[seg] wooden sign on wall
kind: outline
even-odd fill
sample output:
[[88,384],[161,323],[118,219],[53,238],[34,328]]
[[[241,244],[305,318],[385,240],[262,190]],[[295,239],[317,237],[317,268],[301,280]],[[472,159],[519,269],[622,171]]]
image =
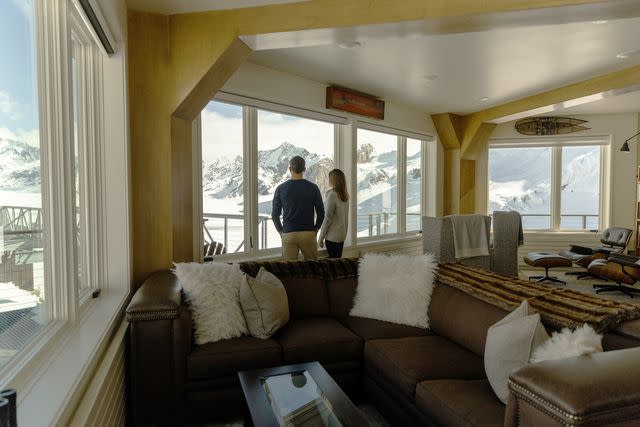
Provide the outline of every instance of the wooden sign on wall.
[[326,108],[340,110],[360,115],[382,120],[384,119],[384,108],[385,104],[383,100],[378,99],[372,96],[355,91],[337,86],[329,86],[326,90]]

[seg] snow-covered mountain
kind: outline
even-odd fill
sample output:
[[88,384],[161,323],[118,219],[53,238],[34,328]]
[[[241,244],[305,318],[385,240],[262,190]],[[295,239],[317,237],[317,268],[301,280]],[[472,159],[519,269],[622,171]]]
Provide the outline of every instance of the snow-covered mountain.
[[[327,157],[322,157],[315,153],[311,153],[304,148],[295,146],[287,141],[274,149],[258,151],[258,195],[261,200],[266,199],[266,204],[261,202],[260,213],[270,213],[270,198],[265,196],[273,195],[275,188],[289,178],[288,168],[290,159],[296,155],[304,158],[306,162],[306,169],[305,177],[311,181],[317,183],[323,195],[328,188],[328,174],[333,167],[333,160]],[[241,204],[243,192],[243,162],[241,156],[234,159],[220,159],[213,162],[203,162],[203,188],[205,195],[205,206],[209,198],[221,201],[225,200],[229,203]]]
[[31,191],[40,191],[40,162],[39,149],[26,143],[26,142],[0,138],[0,189],[8,190]]
[[[489,202],[491,210],[515,210],[525,213],[535,213],[548,214],[550,210],[551,184],[551,156],[550,150],[528,150],[525,157],[521,156],[526,152],[516,152],[509,150],[492,150],[490,161],[491,173]],[[561,186],[563,215],[572,214],[597,214],[599,195],[600,163],[599,148],[582,147],[578,153],[565,153]]]
[[[397,151],[377,153],[373,144],[362,143],[357,151],[358,175],[357,189],[348,189],[355,196],[357,190],[360,214],[379,212],[397,212],[396,202],[397,184]],[[307,168],[305,178],[317,184],[323,195],[328,188],[328,174],[334,166],[333,159],[319,155],[285,141],[279,146],[270,150],[262,150],[258,152],[258,182],[259,214],[270,214],[272,196],[277,186],[289,179],[288,166],[290,157],[298,155],[305,159]],[[243,209],[243,162],[239,156],[234,159],[222,159],[209,163],[203,161],[203,181],[205,212],[232,213],[241,213]],[[420,154],[408,158],[408,206],[420,205]],[[368,219],[364,217],[358,229],[368,226]],[[397,218],[391,217],[394,224]]]

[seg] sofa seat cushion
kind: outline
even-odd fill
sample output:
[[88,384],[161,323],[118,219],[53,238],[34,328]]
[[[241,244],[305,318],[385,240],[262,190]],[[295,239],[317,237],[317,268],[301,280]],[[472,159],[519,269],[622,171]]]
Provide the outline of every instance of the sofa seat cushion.
[[490,385],[486,379],[478,380],[459,380],[446,379],[442,380],[424,381],[417,384],[415,402],[418,407],[440,425],[461,426],[500,426],[504,425],[505,406],[496,398]]
[[282,364],[282,353],[280,345],[273,339],[264,340],[248,336],[243,336],[197,346],[187,357],[187,371],[189,379],[210,379],[230,375],[235,375],[238,371],[270,367]]
[[414,396],[416,384],[424,380],[443,379],[480,379],[485,378],[483,359],[472,352],[442,337],[434,336],[411,337],[394,339],[374,340],[365,342],[364,357],[365,369],[368,375],[375,379],[380,377],[382,381],[396,386],[397,390],[410,397]]
[[379,320],[360,317],[348,316],[340,319],[342,323],[357,335],[365,340],[380,339],[386,339],[401,338],[413,336],[425,336],[430,334],[427,329],[404,325]]
[[345,361],[360,361],[362,357],[363,345],[362,339],[336,320],[328,317],[293,319],[281,330],[274,337],[281,345],[283,353],[283,359],[285,363],[299,363],[313,361],[318,361],[322,363],[329,363]]

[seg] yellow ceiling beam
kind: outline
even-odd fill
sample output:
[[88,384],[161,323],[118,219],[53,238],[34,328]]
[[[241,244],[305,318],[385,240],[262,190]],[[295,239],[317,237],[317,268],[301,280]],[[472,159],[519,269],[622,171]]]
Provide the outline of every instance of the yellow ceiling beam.
[[451,113],[442,113],[440,114],[435,114],[431,116],[433,123],[438,135],[438,138],[445,150],[456,149],[460,149],[460,142],[462,138],[462,131],[461,127],[462,117]]
[[465,129],[465,134],[461,143],[461,158],[467,153],[470,148],[487,142],[497,125],[494,123],[479,123],[474,121],[473,123],[469,123]]
[[593,95],[640,84],[640,65],[585,80],[547,91],[473,113],[466,119],[470,122],[507,121],[518,118],[515,115],[529,115],[534,114],[539,110]]

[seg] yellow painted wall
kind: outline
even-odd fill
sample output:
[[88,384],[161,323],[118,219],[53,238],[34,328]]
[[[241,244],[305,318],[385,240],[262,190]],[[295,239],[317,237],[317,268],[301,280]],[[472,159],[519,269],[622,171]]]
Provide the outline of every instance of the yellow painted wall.
[[[173,259],[185,259],[185,247],[174,251],[174,243],[188,228],[187,209],[175,209],[175,201],[186,201],[191,193],[191,169],[185,166],[184,156],[178,156],[181,164],[175,165],[176,153],[189,143],[190,132],[180,131],[192,117],[181,117],[172,135],[172,116],[177,109],[189,112],[224,83],[224,78],[231,69],[228,62],[218,62],[231,47],[236,60],[242,55],[242,48],[232,49],[238,36],[310,29],[340,27],[417,20],[465,17],[465,23],[474,15],[478,15],[600,2],[596,0],[430,0],[312,0],[306,2],[236,10],[167,16],[130,11],[128,20],[130,136],[131,151],[134,284],[138,284],[153,271],[170,267]],[[213,84],[206,85],[208,93],[194,94],[194,90],[209,73],[218,72],[216,66],[228,67]]]

